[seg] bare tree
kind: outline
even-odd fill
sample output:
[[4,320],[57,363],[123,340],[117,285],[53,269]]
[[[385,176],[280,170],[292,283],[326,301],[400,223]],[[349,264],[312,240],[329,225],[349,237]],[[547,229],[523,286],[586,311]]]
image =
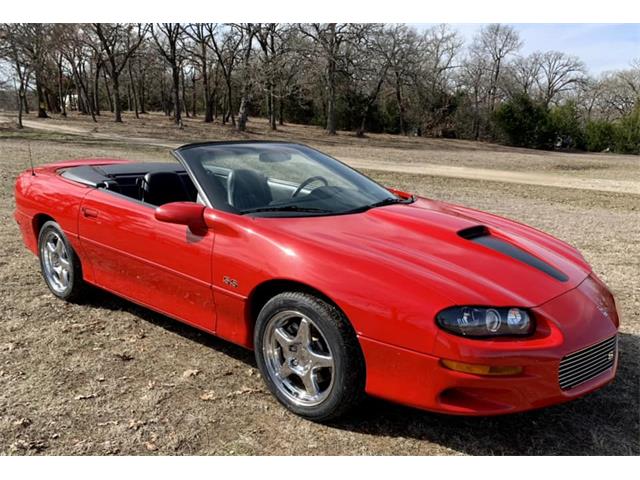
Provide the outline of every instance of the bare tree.
[[471,135],[474,140],[478,140],[481,134],[482,126],[485,121],[486,115],[483,108],[488,96],[487,84],[489,83],[487,78],[490,74],[488,59],[482,56],[472,54],[463,62],[460,74],[460,80],[462,89],[466,92],[471,104]]
[[105,66],[112,83],[113,97],[113,104],[115,116],[115,122],[122,122],[122,112],[120,92],[120,76],[130,58],[138,48],[145,38],[148,26],[116,23],[112,24],[106,24],[94,23],[93,28],[99,40],[102,49],[106,56],[106,61]]
[[404,91],[410,83],[410,79],[415,79],[419,77],[416,73],[419,69],[419,62],[421,47],[421,40],[415,30],[403,24],[397,24],[386,27],[384,33],[386,39],[385,46],[382,50],[381,54],[385,56],[392,78],[394,96],[398,112],[399,131],[403,135],[407,133],[406,124],[406,109],[404,97]]
[[541,56],[540,52],[535,52],[527,56],[519,56],[507,65],[506,79],[503,83],[505,89],[510,96],[520,94],[537,96],[537,92],[533,92],[540,83],[541,67]]
[[445,23],[428,29],[424,34],[421,43],[420,68],[412,74],[416,75],[414,82],[417,88],[421,106],[423,110],[422,117],[426,120],[427,126],[430,130],[441,133],[450,105],[454,69],[457,69],[456,60],[460,53],[463,43],[458,33],[452,30]]
[[301,24],[299,27],[301,32],[313,41],[319,57],[324,63],[324,77],[327,93],[327,124],[326,128],[328,133],[332,135],[336,135],[336,113],[337,79],[339,64],[342,58],[342,50],[345,43],[353,36],[354,30],[358,29],[358,24],[339,23],[328,23],[324,24],[316,23],[312,24]]
[[215,54],[226,85],[226,111],[223,116],[223,124],[230,120],[233,126],[236,126],[235,117],[233,111],[234,107],[233,98],[233,74],[239,57],[243,42],[242,29],[238,29],[227,26],[221,26],[217,24],[205,24],[213,50]]
[[244,38],[242,54],[241,89],[240,105],[238,115],[238,130],[242,132],[246,131],[246,125],[248,118],[248,111],[250,83],[249,63],[252,50],[253,39],[256,33],[256,25],[249,23],[236,25],[235,27],[240,33],[241,38]]
[[488,106],[490,113],[494,110],[496,101],[498,85],[502,71],[503,63],[508,56],[517,52],[521,48],[522,43],[516,30],[511,26],[499,24],[491,24],[482,28],[474,40],[472,47],[472,52],[481,57],[487,57],[490,61],[489,65],[490,71],[488,91]]
[[74,28],[74,26],[61,26],[57,33],[60,44],[60,55],[64,58],[77,87],[77,92],[78,102],[83,102],[85,108],[91,116],[93,121],[96,122],[96,99],[97,93],[90,94],[89,89],[90,80],[86,74],[84,65],[92,60],[92,55],[91,49],[87,47],[86,34],[82,28]]
[[368,116],[379,95],[387,76],[390,64],[388,55],[384,53],[391,47],[388,37],[384,33],[384,28],[382,24],[367,24],[356,31],[345,49],[345,68],[351,91],[355,93],[356,106],[355,111],[357,124],[356,135],[360,137],[364,136]]
[[13,37],[17,47],[21,50],[23,58],[27,59],[30,66],[30,71],[33,72],[38,105],[38,118],[47,118],[46,101],[44,91],[45,75],[45,70],[51,38],[50,32],[51,25],[39,23],[22,23],[14,25],[14,30]]
[[0,24],[0,59],[4,59],[10,63],[18,80],[15,90],[16,90],[18,112],[17,123],[18,128],[23,128],[23,124],[22,120],[23,114],[23,105],[26,103],[25,96],[30,70],[29,57],[21,48],[20,32],[16,24]]
[[557,51],[549,51],[539,55],[540,69],[542,74],[538,79],[538,83],[544,103],[548,105],[556,100],[559,95],[575,87],[584,80],[585,74],[585,66],[577,57],[568,55]]
[[[207,31],[214,31],[214,27],[210,25],[209,29],[205,24],[198,23],[186,25],[184,31],[186,38],[183,39],[183,48],[191,55],[192,59],[197,66],[202,80],[205,111],[204,123],[208,123],[213,122],[214,116],[214,104],[216,100],[216,85],[211,83],[211,74],[210,70],[212,62],[209,61],[209,51],[210,33]],[[186,41],[190,38],[191,42]]]
[[180,97],[180,82],[181,70],[180,65],[181,61],[180,54],[178,49],[182,31],[182,26],[178,23],[162,23],[155,25],[151,25],[150,30],[159,52],[171,68],[172,78],[174,122],[178,125],[182,125],[181,113],[182,109]]

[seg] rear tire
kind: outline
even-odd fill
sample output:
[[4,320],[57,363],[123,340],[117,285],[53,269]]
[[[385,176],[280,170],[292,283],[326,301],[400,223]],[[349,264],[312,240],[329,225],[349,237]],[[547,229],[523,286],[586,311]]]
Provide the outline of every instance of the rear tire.
[[71,302],[77,302],[81,296],[85,293],[86,285],[83,279],[80,262],[78,258],[59,225],[53,221],[47,221],[40,230],[38,240],[38,247],[41,271],[47,285],[51,292],[58,298]]
[[254,332],[254,341],[256,361],[268,388],[285,407],[296,414],[314,421],[325,422],[338,418],[357,405],[364,398],[365,375],[364,359],[354,331],[344,315],[333,305],[310,294],[299,292],[286,292],[277,295],[267,302],[259,313]]

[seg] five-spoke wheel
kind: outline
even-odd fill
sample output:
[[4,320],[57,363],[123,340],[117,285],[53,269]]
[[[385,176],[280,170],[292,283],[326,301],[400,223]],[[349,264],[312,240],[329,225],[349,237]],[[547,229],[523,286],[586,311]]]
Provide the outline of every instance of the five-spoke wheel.
[[326,421],[341,415],[358,402],[363,395],[365,375],[363,358],[354,331],[344,315],[333,305],[315,296],[300,292],[285,292],[275,296],[265,304],[258,317],[254,335],[256,360],[267,385],[279,401],[296,414],[318,421]]
[[327,397],[333,384],[333,375],[334,363],[331,351],[326,340],[318,328],[309,317],[299,312],[286,310],[271,317],[265,330],[266,340],[263,345],[263,352],[266,362],[268,373],[275,381],[277,388],[293,402],[302,405],[310,406],[319,404]]
[[80,265],[75,253],[58,224],[52,221],[47,221],[40,230],[38,241],[39,255],[42,273],[47,284],[52,293],[60,298],[71,301],[78,299],[84,288]]
[[44,240],[41,245],[41,253],[42,262],[45,278],[52,289],[59,293],[63,293],[68,288],[71,275],[69,256],[66,246],[59,233],[54,230],[49,230],[46,234]]

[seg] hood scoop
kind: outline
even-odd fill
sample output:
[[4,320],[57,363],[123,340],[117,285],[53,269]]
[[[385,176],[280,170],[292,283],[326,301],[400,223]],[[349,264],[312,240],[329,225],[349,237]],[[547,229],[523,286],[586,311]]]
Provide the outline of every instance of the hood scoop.
[[569,277],[565,274],[549,264],[518,247],[502,239],[492,235],[488,228],[482,224],[459,230],[457,233],[461,238],[468,240],[505,255],[528,265],[544,273],[561,282],[567,282]]

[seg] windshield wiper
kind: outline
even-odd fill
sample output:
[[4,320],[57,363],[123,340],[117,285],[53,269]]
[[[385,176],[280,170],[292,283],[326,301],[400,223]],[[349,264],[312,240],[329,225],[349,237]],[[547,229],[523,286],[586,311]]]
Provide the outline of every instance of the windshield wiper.
[[411,203],[416,199],[412,196],[407,198],[390,197],[375,203],[365,205],[346,212],[340,212],[343,213],[359,213],[364,212],[370,209],[383,206],[395,204],[404,204]]
[[276,206],[262,207],[251,209],[244,210],[239,213],[244,214],[251,213],[268,212],[286,212],[321,213],[331,213],[331,210],[322,209],[310,207],[302,207],[295,205],[286,205],[284,206]]

